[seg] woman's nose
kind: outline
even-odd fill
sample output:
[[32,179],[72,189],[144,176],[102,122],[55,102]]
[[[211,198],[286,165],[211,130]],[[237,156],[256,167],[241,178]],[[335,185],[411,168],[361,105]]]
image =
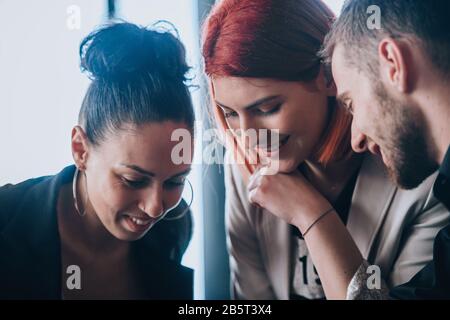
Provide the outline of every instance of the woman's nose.
[[240,128],[239,128],[243,133],[247,133],[252,131],[256,131],[257,129],[257,124],[254,120],[252,116],[246,115],[242,115],[240,118]]
[[239,132],[238,134],[245,143],[248,146],[252,148],[258,143],[259,132],[258,129],[259,129],[258,125],[252,118],[247,116],[248,117],[241,117]]
[[160,216],[164,213],[163,191],[161,186],[154,185],[149,191],[143,193],[143,199],[141,200],[140,209],[141,210],[153,218],[156,218]]

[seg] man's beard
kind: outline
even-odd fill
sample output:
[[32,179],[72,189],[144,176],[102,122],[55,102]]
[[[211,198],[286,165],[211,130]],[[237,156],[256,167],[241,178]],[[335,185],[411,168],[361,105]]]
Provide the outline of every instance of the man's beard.
[[379,141],[383,143],[382,149],[385,158],[388,163],[387,168],[391,179],[400,187],[406,189],[412,189],[416,187],[434,172],[438,169],[438,164],[433,158],[430,151],[431,147],[427,144],[424,125],[424,122],[419,112],[415,112],[411,106],[405,106],[391,97],[379,82],[375,93],[379,104],[382,109],[384,124],[380,124],[378,132],[383,133]]

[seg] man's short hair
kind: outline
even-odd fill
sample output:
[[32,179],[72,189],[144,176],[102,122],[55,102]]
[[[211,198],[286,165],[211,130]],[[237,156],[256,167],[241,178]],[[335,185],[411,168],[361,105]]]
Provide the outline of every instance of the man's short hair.
[[[450,79],[450,0],[346,0],[340,15],[333,25],[331,32],[326,37],[320,56],[326,61],[330,62],[334,50],[337,44],[341,44],[345,49],[344,55],[347,63],[361,71],[369,72],[368,77],[376,76],[378,68],[378,57],[377,53],[379,41],[386,37],[412,39],[422,48],[436,68],[446,79]],[[369,28],[368,21],[372,14],[368,7],[376,5],[380,10],[380,28]]]

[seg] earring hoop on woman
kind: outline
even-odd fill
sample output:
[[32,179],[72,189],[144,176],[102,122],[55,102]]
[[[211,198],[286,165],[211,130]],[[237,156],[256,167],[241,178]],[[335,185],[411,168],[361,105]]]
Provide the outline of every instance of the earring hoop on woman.
[[[79,210],[77,192],[77,187],[76,189],[78,177],[80,171],[77,166],[74,174],[72,186],[74,205],[76,210],[78,214],[82,217],[86,215],[86,211],[84,207],[82,212]],[[85,190],[86,194],[86,200],[87,198],[87,181]]]
[[186,178],[186,180],[188,183],[191,190],[191,194],[192,196],[187,207],[179,214],[173,217],[167,217],[167,214],[170,212],[167,212],[165,216],[162,220],[172,221],[174,220],[178,220],[184,217],[190,209],[191,206],[193,201],[194,195],[194,193],[192,185],[190,181]]

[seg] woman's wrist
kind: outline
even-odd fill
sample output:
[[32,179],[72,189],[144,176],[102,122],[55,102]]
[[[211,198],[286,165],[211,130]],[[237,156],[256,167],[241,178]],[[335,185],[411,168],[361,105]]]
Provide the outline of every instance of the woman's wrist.
[[329,214],[333,212],[334,210],[334,208],[332,207],[330,208],[324,212],[313,222],[302,232],[302,236],[305,237],[309,231],[311,229],[318,223]]
[[327,201],[323,201],[325,202],[318,203],[308,208],[307,209],[303,208],[297,211],[296,210],[296,214],[292,220],[291,224],[297,227],[300,231],[303,234],[308,231],[313,225],[323,218],[327,218],[325,216],[331,214],[334,209]]

